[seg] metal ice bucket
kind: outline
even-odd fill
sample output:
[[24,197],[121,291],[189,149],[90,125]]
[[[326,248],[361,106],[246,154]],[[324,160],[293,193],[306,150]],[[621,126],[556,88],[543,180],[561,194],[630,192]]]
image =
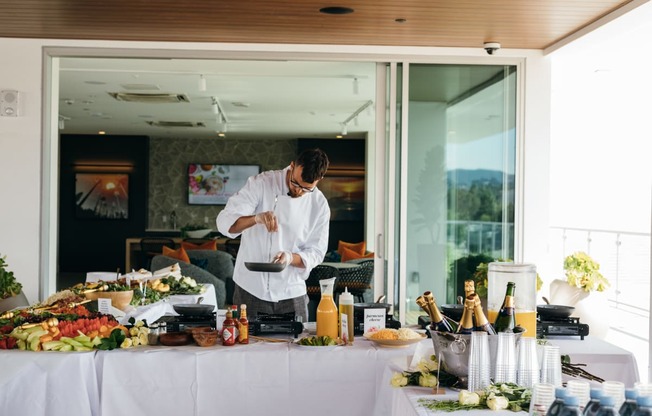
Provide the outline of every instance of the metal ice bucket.
[[[442,369],[448,373],[457,377],[462,385],[465,386],[468,375],[468,366],[471,344],[471,335],[461,334],[455,334],[431,330],[429,329],[433,343],[435,354],[440,360],[442,365]],[[488,338],[490,354],[490,362],[495,362],[498,338],[496,335],[489,335]],[[517,346],[521,336],[525,331],[515,333],[515,341]]]

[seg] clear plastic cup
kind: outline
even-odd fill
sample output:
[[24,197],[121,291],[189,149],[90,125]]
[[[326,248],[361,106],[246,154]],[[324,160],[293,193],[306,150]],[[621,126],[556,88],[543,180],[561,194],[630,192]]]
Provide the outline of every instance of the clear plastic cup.
[[497,334],[497,346],[496,350],[494,379],[495,383],[504,382],[516,383],[516,359],[515,334],[508,332],[501,332]]
[[521,386],[531,388],[534,384],[539,382],[540,376],[540,369],[536,345],[537,347],[536,338],[521,338],[517,350],[517,379],[516,383]]
[[639,396],[652,396],[652,383],[648,382],[636,382],[635,384],[634,382],[634,387],[637,391]]
[[555,386],[562,387],[562,381],[561,358],[559,346],[545,345],[544,344],[541,365],[540,381],[543,383],[549,383]]
[[532,393],[529,411],[529,416],[546,416],[549,407],[555,399],[555,386],[548,383],[535,383],[532,387]]
[[490,385],[490,356],[488,338],[488,334],[483,331],[473,331],[471,335],[470,350],[468,368],[468,384],[467,389],[470,391],[476,391],[481,390]]

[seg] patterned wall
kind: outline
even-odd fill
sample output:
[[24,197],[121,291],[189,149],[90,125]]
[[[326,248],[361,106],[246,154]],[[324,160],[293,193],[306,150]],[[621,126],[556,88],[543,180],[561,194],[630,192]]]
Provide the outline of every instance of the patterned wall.
[[297,140],[231,140],[219,137],[214,140],[198,139],[152,139],[150,141],[148,205],[148,230],[171,230],[170,215],[173,210],[177,214],[176,230],[187,224],[204,224],[208,219],[207,228],[215,229],[215,218],[223,206],[205,206],[187,205],[187,181],[186,172],[188,163],[239,164],[255,164],[261,166],[261,171],[284,168],[296,157]]

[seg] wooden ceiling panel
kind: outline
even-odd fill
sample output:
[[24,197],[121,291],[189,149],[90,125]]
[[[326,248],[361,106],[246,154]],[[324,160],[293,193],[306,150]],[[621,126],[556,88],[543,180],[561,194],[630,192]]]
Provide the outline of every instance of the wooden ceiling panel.
[[[505,48],[543,49],[630,2],[630,0],[411,0],[354,0],[335,4],[355,9],[354,13],[342,15],[325,15],[318,10],[334,3],[312,0],[226,0],[209,2],[205,0],[133,0],[128,2],[97,0],[0,0],[0,37],[208,42],[274,43],[411,46],[481,47],[484,41],[498,41]],[[402,24],[395,19],[406,19]]]

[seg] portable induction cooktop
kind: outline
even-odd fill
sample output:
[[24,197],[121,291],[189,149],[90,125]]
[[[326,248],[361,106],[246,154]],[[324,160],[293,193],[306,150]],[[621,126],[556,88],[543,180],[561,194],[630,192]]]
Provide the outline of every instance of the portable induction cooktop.
[[271,314],[259,313],[255,318],[249,320],[249,328],[252,335],[279,334],[292,334],[296,339],[303,331],[303,326],[302,322],[297,321],[294,313],[278,314]]
[[546,317],[543,321],[539,315],[536,326],[537,330],[537,338],[541,338],[555,336],[579,336],[582,341],[585,336],[589,336],[589,326],[579,322],[579,318],[575,317],[559,318],[554,318]]
[[203,315],[180,315],[176,316],[170,315],[166,315],[158,319],[156,322],[159,323],[166,322],[166,327],[168,332],[181,332],[193,327],[204,327],[209,326],[216,329],[216,313],[211,314]]

